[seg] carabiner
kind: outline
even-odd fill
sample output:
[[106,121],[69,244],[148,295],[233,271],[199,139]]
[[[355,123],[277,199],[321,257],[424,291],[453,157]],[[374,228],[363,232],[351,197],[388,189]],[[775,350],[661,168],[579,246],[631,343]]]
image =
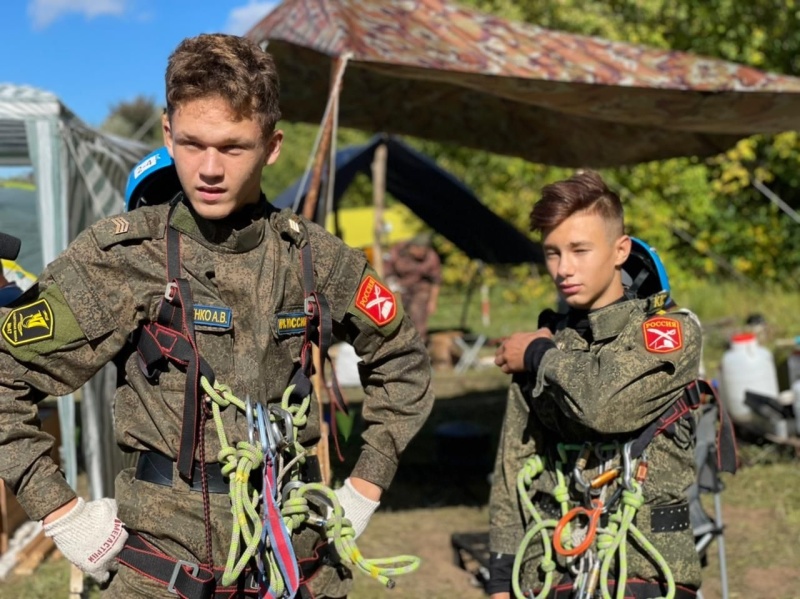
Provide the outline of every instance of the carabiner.
[[247,421],[248,429],[248,439],[250,444],[254,446],[256,424],[254,418],[254,414],[253,403],[251,399],[249,394],[247,394],[244,401],[245,405],[245,412]]
[[628,490],[632,490],[633,486],[632,482],[633,478],[633,465],[631,456],[631,452],[633,444],[633,441],[629,441],[624,444],[622,452],[623,478],[622,485]]
[[[592,544],[595,538],[599,520],[603,512],[603,501],[593,499],[591,509],[580,506],[574,508],[565,514],[559,521],[555,529],[553,538],[554,548],[558,554],[567,557],[579,555],[585,552]],[[581,544],[573,549],[565,549],[562,544],[561,539],[564,528],[573,520],[580,516],[586,516],[589,520],[588,530],[585,537]]]
[[283,430],[281,431],[278,422],[273,423],[276,432],[280,432],[278,445],[278,449],[282,450],[292,446],[295,442],[293,417],[290,412],[277,405],[271,405],[268,410],[278,418],[283,420]]
[[277,443],[274,439],[266,409],[261,403],[256,403],[257,413],[257,425],[262,451],[265,456],[273,457],[276,452]]
[[573,478],[577,487],[583,491],[587,490],[589,487],[589,483],[587,483],[583,477],[583,472],[586,467],[589,458],[592,452],[592,445],[589,443],[585,443],[578,458],[577,457],[573,471]]

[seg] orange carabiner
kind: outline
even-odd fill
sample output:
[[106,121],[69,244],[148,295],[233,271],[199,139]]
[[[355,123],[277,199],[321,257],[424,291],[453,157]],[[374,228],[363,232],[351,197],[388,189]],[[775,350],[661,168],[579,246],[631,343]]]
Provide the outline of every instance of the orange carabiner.
[[[560,519],[554,531],[554,547],[557,553],[564,556],[572,556],[579,555],[586,551],[591,545],[595,537],[598,524],[603,511],[603,502],[598,499],[593,499],[591,509],[580,506],[576,507],[571,510]],[[570,522],[580,516],[586,516],[589,520],[589,525],[586,536],[582,543],[574,549],[565,549],[561,542],[561,537],[564,527]]]

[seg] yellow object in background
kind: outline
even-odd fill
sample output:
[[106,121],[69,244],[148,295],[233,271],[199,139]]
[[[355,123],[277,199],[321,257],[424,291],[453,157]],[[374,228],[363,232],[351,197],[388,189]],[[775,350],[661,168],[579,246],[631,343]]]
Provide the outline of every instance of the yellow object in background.
[[19,264],[13,261],[2,259],[0,263],[2,267],[3,274],[10,283],[16,283],[19,288],[25,291],[33,285],[36,281],[37,277],[23,269]]
[[[349,246],[362,249],[371,248],[374,238],[374,207],[359,207],[340,209],[338,217],[343,240]],[[421,226],[421,221],[407,207],[398,204],[385,209],[383,213],[385,225],[385,231],[382,241],[383,247],[388,247],[400,241],[406,240],[416,235]],[[333,214],[328,214],[326,225],[328,231],[335,233],[334,218]]]

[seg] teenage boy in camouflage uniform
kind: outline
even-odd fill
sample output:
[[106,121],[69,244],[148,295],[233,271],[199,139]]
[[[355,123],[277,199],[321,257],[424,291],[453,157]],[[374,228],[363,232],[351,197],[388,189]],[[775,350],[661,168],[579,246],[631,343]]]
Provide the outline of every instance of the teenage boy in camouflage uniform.
[[[0,474],[33,520],[39,520],[67,558],[101,582],[107,579],[123,546],[136,536],[151,544],[160,556],[193,564],[225,564],[231,540],[231,501],[216,459],[221,446],[212,420],[203,417],[202,392],[186,378],[203,361],[240,399],[248,395],[261,404],[278,401],[304,358],[304,328],[281,326],[306,315],[307,282],[300,255],[310,243],[315,290],[328,300],[334,334],[353,344],[364,363],[361,370],[367,396],[362,412],[366,425],[360,458],[337,495],[357,534],[363,530],[396,471],[399,456],[423,423],[432,406],[429,359],[418,336],[396,299],[369,268],[363,256],[313,224],[277,213],[259,189],[262,169],[278,160],[284,133],[274,128],[280,117],[278,77],[271,57],[252,42],[240,37],[214,34],[183,40],[170,57],[166,73],[167,111],[163,118],[164,137],[184,191],[181,197],[97,223],[84,232],[43,272],[37,285],[11,309],[0,309]],[[140,453],[137,469],[123,470],[116,482],[116,498],[85,502],[77,497],[49,457],[53,439],[39,429],[36,403],[47,395],[64,395],[80,387],[108,361],[117,363],[120,381],[114,401],[115,433],[122,450]],[[192,298],[181,322],[196,340],[187,364],[161,363],[158,377],[142,368],[136,340],[176,293]],[[108,597],[176,597],[163,577],[121,566],[106,592]],[[309,586],[315,595],[339,597],[347,593],[349,573],[327,565]],[[248,439],[248,420],[232,404],[221,412],[225,431],[232,442]],[[300,432],[300,443],[311,449],[319,438],[320,415],[313,400],[310,418]],[[320,532],[306,527],[292,539],[299,559],[309,558]],[[184,411],[193,393],[198,402],[193,422],[187,423]],[[166,284],[181,279],[188,287]]]
[[[622,476],[620,455],[602,469],[612,477],[601,495],[585,488],[588,481],[602,481],[599,455],[590,451],[583,466],[575,465],[580,453],[573,449],[565,455],[558,448],[618,443],[621,448],[657,419],[684,394],[684,389],[699,376],[701,332],[695,317],[682,311],[665,314],[652,310],[651,301],[630,296],[623,287],[621,269],[631,250],[631,239],[625,235],[621,202],[596,173],[586,172],[545,187],[531,214],[531,229],[541,232],[547,268],[569,310],[566,315],[543,312],[537,332],[512,334],[497,350],[495,362],[505,373],[514,373],[496,462],[490,504],[491,598],[507,599],[512,591],[512,567],[527,527],[534,525],[517,490],[517,476],[532,456],[543,456],[545,469],[531,480],[525,490],[542,519],[564,520],[564,507],[594,509],[604,498],[608,512],[600,518],[599,527],[608,526],[608,516],[620,508]],[[695,477],[692,416],[679,418],[670,432],[656,435],[646,448],[647,472],[642,481],[643,503],[636,514],[635,525],[666,560],[676,587],[676,597],[693,597],[700,582],[700,566],[688,517],[686,490]],[[555,568],[551,592],[541,597],[578,597],[568,565],[579,568],[578,556],[568,561],[563,552],[554,560],[545,559],[542,543],[537,539],[526,546],[519,588],[539,593],[545,584],[546,571]],[[636,543],[627,543],[626,597],[664,597],[666,573]],[[557,491],[556,462],[563,459],[569,496]],[[616,560],[605,581],[613,596],[620,565]],[[571,520],[573,528],[586,523],[578,518]],[[596,543],[589,548],[599,555]]]

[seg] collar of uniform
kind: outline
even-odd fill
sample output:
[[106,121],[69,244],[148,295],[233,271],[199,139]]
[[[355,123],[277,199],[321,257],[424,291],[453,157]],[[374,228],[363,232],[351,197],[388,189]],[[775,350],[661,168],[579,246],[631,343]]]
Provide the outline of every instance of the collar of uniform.
[[628,324],[633,313],[639,311],[643,310],[645,301],[641,300],[635,299],[615,302],[605,307],[589,312],[588,317],[593,336],[596,341],[600,341],[606,339],[618,336]]
[[263,195],[258,202],[244,207],[229,217],[219,220],[208,220],[201,217],[193,210],[185,198],[177,207],[172,216],[170,223],[176,230],[184,234],[210,249],[225,249],[235,253],[246,252],[258,246],[264,238],[266,218],[270,206]]

